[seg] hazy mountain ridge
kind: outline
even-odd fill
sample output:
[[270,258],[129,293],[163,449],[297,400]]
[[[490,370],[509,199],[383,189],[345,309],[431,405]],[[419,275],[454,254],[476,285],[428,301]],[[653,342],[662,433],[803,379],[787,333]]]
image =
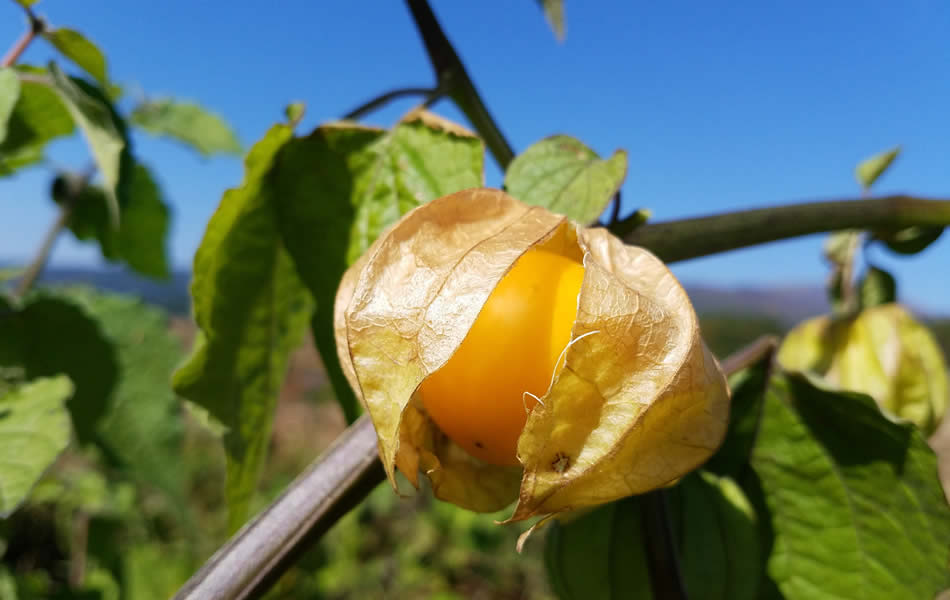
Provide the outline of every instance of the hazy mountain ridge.
[[[745,314],[768,317],[788,326],[808,317],[826,313],[829,309],[824,288],[820,286],[797,285],[774,287],[721,287],[704,284],[693,285],[687,282],[685,286],[698,313],[714,313]],[[142,277],[118,267],[113,268],[51,267],[44,272],[40,282],[48,284],[84,283],[107,290],[139,296],[146,301],[163,307],[174,314],[187,315],[190,310],[189,283],[192,275],[187,271],[176,271],[166,280],[154,280]],[[946,317],[946,315],[922,315],[926,317]]]

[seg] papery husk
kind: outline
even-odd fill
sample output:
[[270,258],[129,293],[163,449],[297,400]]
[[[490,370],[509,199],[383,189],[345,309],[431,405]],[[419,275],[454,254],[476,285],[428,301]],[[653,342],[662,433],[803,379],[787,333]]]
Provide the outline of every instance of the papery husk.
[[[435,496],[476,511],[496,511],[518,499],[512,520],[581,508],[654,489],[675,480],[704,462],[722,442],[728,419],[729,396],[724,376],[700,337],[696,316],[686,293],[666,267],[645,249],[627,246],[603,229],[585,229],[542,208],[527,206],[497,190],[473,189],[446,196],[413,210],[376,241],[344,277],[336,297],[335,320],[337,347],[347,377],[372,419],[378,434],[380,457],[392,484],[396,467],[417,487],[419,470],[429,476]],[[470,456],[440,431],[413,394],[424,379],[445,364],[461,343],[494,288],[521,255],[538,245],[584,264],[585,273],[578,299],[578,311],[564,365],[528,418],[517,449],[522,468],[488,465]]]
[[865,309],[853,317],[835,320],[825,316],[809,319],[798,325],[786,336],[778,353],[778,362],[788,370],[814,372],[834,387],[869,394],[887,414],[912,421],[926,434],[934,433],[945,415],[950,397],[946,363],[938,344],[926,327],[921,324],[901,305],[893,303]]

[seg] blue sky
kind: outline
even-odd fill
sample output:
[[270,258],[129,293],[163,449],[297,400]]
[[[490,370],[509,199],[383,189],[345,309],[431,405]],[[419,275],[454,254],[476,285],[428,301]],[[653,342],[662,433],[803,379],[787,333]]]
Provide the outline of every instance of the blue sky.
[[[950,4],[941,0],[801,2],[690,2],[567,1],[567,41],[557,43],[533,0],[474,3],[433,0],[433,7],[489,106],[517,151],[554,132],[574,135],[604,155],[620,147],[629,151],[630,169],[624,191],[625,208],[648,207],[659,220],[796,201],[857,196],[852,167],[865,156],[901,143],[905,152],[875,190],[950,198]],[[431,69],[404,4],[397,2],[359,3],[298,0],[267,3],[245,1],[116,3],[103,0],[41,0],[36,9],[53,24],[79,29],[107,52],[112,79],[152,96],[171,95],[200,101],[233,123],[246,147],[281,117],[288,102],[303,100],[309,109],[301,131],[333,118],[386,89],[432,84]],[[175,213],[169,249],[175,266],[186,269],[223,190],[240,182],[242,167],[236,158],[202,159],[172,143],[138,135],[135,150],[156,172]],[[827,271],[820,257],[821,235],[677,264],[673,270],[686,282],[722,285],[822,285]],[[0,180],[0,262],[27,261],[55,214],[47,195],[49,167]],[[950,234],[923,253],[908,259],[874,251],[872,260],[897,272],[902,299],[930,312],[950,313]],[[63,237],[52,256],[55,265],[99,264],[98,251]],[[23,19],[12,2],[0,3],[0,46],[7,47],[22,33]],[[89,161],[81,142],[61,142],[51,147],[52,164],[81,168]],[[369,121],[388,126],[413,104],[406,101],[374,115]],[[51,55],[39,42],[27,52],[23,62],[44,63]],[[502,176],[489,161],[488,184],[499,185]],[[462,119],[447,102],[435,109],[450,118]]]

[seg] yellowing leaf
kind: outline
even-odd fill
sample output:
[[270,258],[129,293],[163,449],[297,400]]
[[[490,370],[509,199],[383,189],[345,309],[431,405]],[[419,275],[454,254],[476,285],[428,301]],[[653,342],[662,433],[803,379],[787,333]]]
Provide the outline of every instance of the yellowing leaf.
[[819,317],[805,321],[788,334],[779,351],[778,359],[784,368],[797,371],[811,371],[823,376],[829,383],[842,389],[866,393],[874,398],[882,409],[893,415],[912,421],[926,433],[933,433],[946,412],[950,393],[945,360],[933,336],[899,304],[883,304],[863,311],[851,319],[833,321],[826,317]]
[[[419,470],[430,478],[435,496],[476,511],[495,511],[518,499],[514,520],[594,505],[657,488],[680,477],[707,459],[723,439],[728,416],[728,394],[724,376],[700,338],[696,316],[682,287],[660,261],[643,249],[626,246],[603,229],[585,229],[541,207],[530,207],[497,190],[473,189],[446,196],[413,210],[380,237],[344,277],[336,298],[335,325],[338,353],[349,381],[371,416],[378,434],[381,459],[392,483],[396,467],[417,485]],[[585,265],[585,273],[578,297],[578,311],[563,366],[529,415],[517,447],[521,468],[490,465],[470,456],[436,426],[416,393],[418,386],[455,354],[496,286],[521,256],[537,247]]]

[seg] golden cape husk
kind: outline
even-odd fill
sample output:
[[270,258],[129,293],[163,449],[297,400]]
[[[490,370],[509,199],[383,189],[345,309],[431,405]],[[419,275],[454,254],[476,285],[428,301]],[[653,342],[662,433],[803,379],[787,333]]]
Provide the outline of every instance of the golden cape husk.
[[938,344],[925,326],[916,321],[902,305],[892,303],[865,309],[852,318],[833,320],[827,316],[816,317],[802,322],[788,333],[778,353],[778,361],[785,369],[815,372],[835,387],[865,393],[873,397],[881,408],[890,414],[913,422],[926,434],[932,434],[942,421],[950,402],[950,384],[948,380],[946,363]]
[[[335,327],[338,352],[345,374],[376,426],[381,460],[392,484],[396,467],[417,487],[420,470],[429,478],[436,497],[476,511],[496,511],[518,499],[512,520],[576,509],[644,492],[668,484],[703,463],[720,444],[727,426],[730,394],[718,364],[700,337],[696,315],[684,290],[665,266],[645,249],[627,246],[604,229],[581,227],[540,207],[529,207],[498,190],[473,189],[446,196],[411,211],[379,238],[343,278],[336,298]],[[582,262],[586,270],[578,299],[578,311],[565,361],[539,405],[532,410],[518,443],[518,458],[523,468],[488,465],[470,456],[438,430],[413,394],[423,380],[446,363],[461,343],[493,289],[520,256],[537,246]]]

